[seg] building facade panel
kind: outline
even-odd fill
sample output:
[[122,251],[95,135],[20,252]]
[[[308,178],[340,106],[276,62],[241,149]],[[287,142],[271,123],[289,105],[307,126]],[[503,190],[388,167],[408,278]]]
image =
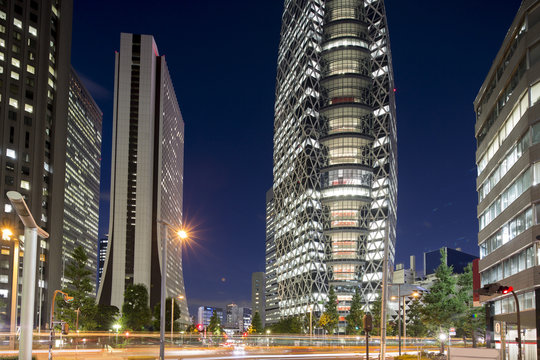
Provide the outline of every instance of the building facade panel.
[[[518,297],[521,313],[524,344],[524,359],[537,359],[540,349],[537,344],[537,330],[540,320],[536,307],[540,293],[540,282],[536,275],[539,266],[537,236],[540,232],[540,213],[536,203],[540,200],[540,147],[540,104],[540,59],[535,55],[540,49],[537,42],[539,35],[537,30],[540,19],[540,2],[536,0],[524,0],[499,51],[474,103],[477,119],[475,130],[478,147],[476,157],[478,169],[477,188],[479,195],[478,209],[480,258],[479,267],[482,285],[496,282],[513,287]],[[488,309],[488,322],[487,343],[492,345],[500,341],[502,349],[511,358],[517,358],[517,346],[512,342],[505,341],[494,328],[501,328],[506,334],[506,340],[516,338],[516,309],[513,297],[506,295],[496,295],[491,297],[480,297]]]

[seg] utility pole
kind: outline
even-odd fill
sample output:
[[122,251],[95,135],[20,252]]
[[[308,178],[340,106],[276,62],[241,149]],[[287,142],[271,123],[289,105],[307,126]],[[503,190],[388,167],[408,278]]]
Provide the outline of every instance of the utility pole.
[[386,350],[386,313],[388,294],[388,263],[389,251],[388,247],[389,237],[389,228],[388,223],[389,219],[387,219],[387,224],[385,233],[384,246],[382,288],[381,315],[380,321],[381,325],[381,344],[380,359],[385,360]]

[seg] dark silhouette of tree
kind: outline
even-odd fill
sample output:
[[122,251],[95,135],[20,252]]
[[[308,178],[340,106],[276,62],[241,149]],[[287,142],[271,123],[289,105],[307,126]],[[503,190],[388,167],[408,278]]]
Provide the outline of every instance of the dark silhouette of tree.
[[152,316],[149,306],[149,298],[148,291],[145,285],[141,284],[134,284],[127,287],[124,293],[124,302],[122,306],[122,317],[121,319],[123,328],[138,331],[148,329],[151,322]]

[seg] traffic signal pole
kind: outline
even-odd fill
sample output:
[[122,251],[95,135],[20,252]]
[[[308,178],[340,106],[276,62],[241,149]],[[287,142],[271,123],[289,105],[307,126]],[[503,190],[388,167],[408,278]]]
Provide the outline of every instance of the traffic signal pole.
[[520,312],[519,301],[514,291],[512,290],[511,292],[514,298],[516,304],[517,318],[517,324],[518,330],[517,328],[518,334],[517,340],[518,346],[518,360],[522,360],[522,348],[521,329]]

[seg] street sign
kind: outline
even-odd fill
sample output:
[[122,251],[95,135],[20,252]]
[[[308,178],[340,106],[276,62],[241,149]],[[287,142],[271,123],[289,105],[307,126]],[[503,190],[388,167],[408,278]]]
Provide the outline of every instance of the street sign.
[[452,328],[449,329],[449,335],[451,336],[455,336],[456,334],[456,329],[452,327]]

